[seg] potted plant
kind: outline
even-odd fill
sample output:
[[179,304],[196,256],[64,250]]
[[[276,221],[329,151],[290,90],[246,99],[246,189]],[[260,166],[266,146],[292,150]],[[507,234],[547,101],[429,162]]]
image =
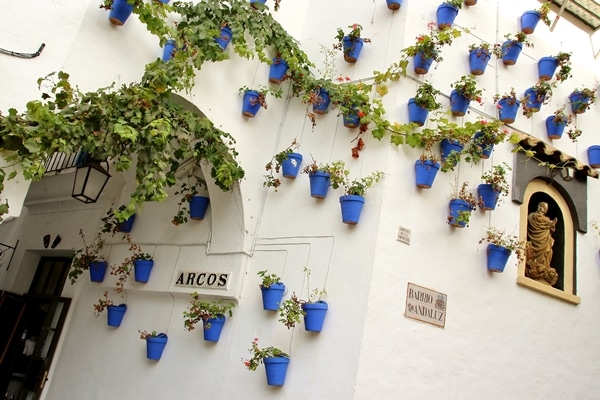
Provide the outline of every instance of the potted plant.
[[344,182],[344,187],[345,195],[340,196],[339,200],[341,205],[342,217],[343,223],[354,225],[358,223],[365,199],[364,196],[367,190],[380,180],[385,174],[381,171],[374,171],[368,176],[351,180],[347,179]]
[[452,115],[457,116],[464,116],[466,113],[470,102],[474,100],[481,104],[482,102],[481,96],[484,89],[477,88],[477,83],[472,75],[464,75],[458,80],[450,85],[453,89],[450,98],[451,101]]
[[82,239],[84,246],[83,248],[76,251],[68,274],[71,284],[74,284],[80,275],[86,270],[90,270],[90,278],[92,282],[103,282],[108,263],[100,259],[99,251],[103,248],[104,242],[101,232],[98,232],[94,238],[89,244],[87,243],[82,229],[79,230],[79,235]]
[[294,327],[301,322],[301,318],[305,315],[305,311],[302,309],[302,305],[303,301],[297,297],[295,291],[290,298],[281,302],[278,311],[280,317],[278,321],[280,322],[289,329]]
[[554,114],[546,118],[547,135],[549,139],[555,140],[561,138],[567,126],[569,126],[567,133],[570,139],[575,143],[582,132],[582,131],[575,126],[573,118],[571,114],[566,114],[565,111],[566,106],[563,105],[554,112]]
[[489,271],[496,272],[503,272],[509,257],[512,253],[514,251],[517,256],[517,265],[521,262],[525,260],[526,251],[529,244],[525,240],[521,240],[515,235],[510,235],[505,232],[494,227],[488,227],[485,236],[479,240],[479,244],[486,242],[488,243],[487,250],[487,267]]
[[494,45],[493,53],[498,59],[502,59],[503,65],[510,66],[516,64],[516,63],[524,45],[527,47],[533,47],[533,44],[528,39],[526,34],[522,32],[517,32],[514,36],[509,33],[504,36],[505,40],[503,43]]
[[480,119],[475,122],[469,122],[465,123],[465,128],[469,131],[476,131],[471,140],[461,152],[466,155],[465,157],[465,161],[474,163],[482,159],[488,159],[493,151],[495,145],[499,144],[507,140],[508,136],[508,130],[503,127],[503,122],[498,119],[487,120],[483,119]]
[[299,145],[295,138],[290,145],[290,146],[274,155],[270,162],[265,165],[265,169],[270,173],[264,176],[265,179],[263,183],[263,187],[274,187],[276,192],[278,188],[281,184],[280,178],[275,178],[274,173],[279,173],[282,169],[283,177],[291,179],[295,179],[301,166],[302,158],[302,154],[295,152],[294,150],[298,149]]
[[140,339],[146,340],[147,346],[147,358],[151,360],[160,360],[168,339],[167,333],[160,333],[156,331],[149,332],[147,331],[138,331],[140,335]]
[[330,163],[323,164],[319,164],[313,159],[311,163],[305,166],[302,172],[309,175],[311,197],[322,199],[326,197],[328,190],[330,186],[336,189],[342,186],[349,172],[345,167],[345,163],[341,160],[337,160]]
[[338,50],[342,50],[344,55],[344,60],[349,63],[355,63],[359,56],[364,43],[370,43],[371,39],[363,37],[361,35],[363,27],[356,23],[347,27],[351,29],[347,34],[340,28],[337,29],[337,34],[335,38],[338,42],[334,44],[334,48]]
[[108,291],[104,291],[103,298],[101,298],[93,305],[94,309],[94,316],[99,317],[105,309],[107,312],[107,322],[108,326],[117,327],[121,325],[124,315],[127,310],[127,305],[123,303],[116,305],[108,297]]
[[239,92],[244,94],[243,100],[242,113],[245,117],[253,118],[260,109],[261,108],[267,109],[268,105],[266,99],[267,94],[270,94],[277,98],[281,98],[283,92],[281,88],[275,89],[269,88],[261,85],[256,88],[251,88],[244,86],[239,89]]
[[478,44],[473,44],[469,45],[469,53],[470,73],[473,75],[483,75],[486,69],[492,54],[492,46],[488,43],[482,42]]
[[214,342],[218,341],[224,324],[226,320],[226,314],[231,318],[233,314],[232,310],[235,306],[235,303],[223,303],[221,300],[217,301],[209,301],[201,300],[200,296],[196,291],[190,294],[192,299],[188,311],[183,311],[184,319],[184,326],[187,331],[191,331],[195,329],[195,324],[202,321],[204,330],[204,340]]
[[476,209],[478,202],[471,191],[468,182],[463,182],[459,189],[458,181],[455,183],[451,196],[449,206],[449,214],[447,220],[448,224],[453,227],[462,228],[468,225],[472,211]]
[[550,11],[550,7],[551,1],[548,1],[539,8],[534,10],[530,10],[523,13],[520,19],[521,23],[521,32],[525,34],[529,34],[533,33],[538,22],[541,20],[548,26],[550,26],[551,22],[548,16]]
[[326,290],[316,288],[312,290],[310,288],[310,278],[311,270],[304,266],[304,272],[306,277],[308,297],[307,301],[302,301],[301,307],[304,312],[304,320],[305,330],[315,332],[320,332],[322,329],[324,321],[328,308],[328,303],[321,299],[326,294]]
[[591,108],[591,105],[596,103],[597,98],[596,94],[597,90],[596,88],[591,89],[591,88],[584,87],[580,89],[578,87],[569,95],[569,99],[571,104],[572,112],[575,114],[582,114],[587,110]]
[[[439,117],[432,120],[438,123],[433,129],[424,129],[422,133],[426,138],[427,141],[439,141],[440,145],[442,163],[441,168],[442,172],[446,172],[453,169],[459,163],[465,147],[472,139],[476,132],[480,130],[481,124],[475,124],[467,121],[463,126],[457,123],[449,120],[445,117]],[[476,160],[468,159],[469,162]],[[478,155],[477,159],[482,158]]]
[[504,162],[503,163],[492,166],[492,168],[482,174],[481,179],[483,183],[478,186],[479,204],[480,209],[485,210],[494,210],[501,196],[508,196],[509,192],[509,184],[507,178],[508,173],[511,169],[509,165]]
[[361,123],[361,119],[366,115],[370,114],[371,109],[370,102],[370,94],[372,90],[372,85],[361,82],[352,82],[348,76],[341,76],[336,79],[338,84],[331,87],[329,93],[330,99],[334,106],[339,107],[343,118],[343,123],[346,128],[357,128]]
[[556,75],[556,80],[562,82],[571,77],[571,60],[570,62],[571,53],[564,52],[560,52],[554,56],[542,57],[538,62],[538,75],[540,80],[549,81],[552,79],[557,68],[560,67],[559,71]]
[[523,108],[523,115],[529,118],[536,112],[540,110],[542,105],[546,104],[550,101],[555,83],[550,83],[547,81],[540,80],[533,86],[529,88],[524,92],[524,96],[522,100]]
[[259,286],[261,290],[264,310],[277,311],[279,308],[285,290],[285,286],[278,275],[274,274],[268,274],[267,270],[262,270],[257,273],[261,279],[261,283]]
[[255,371],[261,363],[265,365],[266,376],[268,385],[281,386],[285,383],[286,374],[290,359],[289,355],[278,348],[271,346],[260,349],[258,346],[258,338],[254,338],[251,348],[249,350],[251,354],[251,358],[243,361],[245,367],[251,371]]
[[[413,57],[414,67],[415,74],[426,74],[428,71],[433,61],[440,63],[443,59],[442,50],[443,46],[448,46],[452,44],[453,40],[461,35],[461,30],[454,28],[439,30],[436,29],[436,23],[432,22],[428,23],[429,34],[424,34],[417,36],[415,44],[404,48],[400,51],[409,57]],[[406,76],[405,69],[399,66],[403,70],[402,75]],[[404,61],[399,64],[404,64]]]
[[227,22],[223,22],[220,29],[219,36],[215,37],[214,39],[216,43],[220,46],[222,50],[225,50],[231,41],[233,36],[233,33]]
[[124,25],[127,20],[133,12],[133,6],[126,0],[103,0],[99,7],[109,11],[109,21],[116,26],[120,26]]
[[436,14],[437,18],[437,26],[439,30],[443,30],[451,28],[458,13],[459,9],[462,9],[463,0],[445,0],[438,6]]
[[428,115],[429,111],[435,111],[441,108],[442,104],[437,100],[437,96],[442,93],[429,82],[425,81],[419,85],[414,98],[409,99],[408,103],[409,115],[409,121],[418,125],[419,126],[423,126]]
[[494,95],[493,99],[499,112],[499,119],[505,124],[510,124],[515,122],[517,112],[521,102],[517,98],[516,93],[514,87],[511,87],[511,91],[502,95],[498,94]]
[[269,82],[274,84],[278,84],[282,82],[288,78],[287,72],[289,68],[288,63],[283,59],[278,52],[274,58],[273,58],[270,66],[269,77]]
[[198,220],[202,220],[204,217],[210,201],[209,197],[199,195],[200,188],[206,188],[206,182],[204,179],[197,177],[193,171],[187,177],[185,180],[181,180],[179,184],[179,189],[173,194],[176,196],[181,196],[180,200],[178,203],[178,211],[171,221],[175,226],[188,222],[188,214],[191,219]]
[[153,267],[154,263],[152,255],[145,253],[141,252],[137,253],[133,256],[134,264],[134,278],[136,282],[147,283],[149,279],[150,274]]

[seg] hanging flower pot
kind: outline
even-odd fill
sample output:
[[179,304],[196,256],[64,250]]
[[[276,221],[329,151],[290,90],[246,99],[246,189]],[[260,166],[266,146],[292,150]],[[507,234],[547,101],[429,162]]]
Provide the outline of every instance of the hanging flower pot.
[[487,247],[487,270],[494,272],[503,272],[509,258],[512,252],[506,248],[489,243]]
[[486,136],[481,131],[476,133],[473,137],[473,142],[482,149],[480,155],[482,159],[488,159],[493,151],[494,145],[494,139],[487,140],[483,137]]
[[427,118],[429,110],[427,108],[419,106],[412,97],[408,102],[409,122],[417,124],[419,126],[423,126]]
[[360,118],[358,115],[357,111],[353,110],[351,111],[347,111],[347,112],[343,114],[343,125],[348,128],[357,128],[360,122]]
[[305,330],[307,331],[320,332],[322,329],[324,321],[328,308],[328,304],[324,301],[318,301],[313,303],[303,303],[302,308],[305,312],[304,320]]
[[295,179],[300,169],[301,163],[303,158],[302,154],[293,152],[295,153],[288,154],[286,159],[282,161],[281,165],[282,169],[282,175],[286,178]]
[[588,155],[588,161],[589,165],[593,168],[600,168],[600,145],[594,145],[589,147],[587,151]]
[[470,205],[467,201],[460,199],[452,199],[449,203],[449,224],[454,227],[460,228],[464,228],[466,225],[466,221],[460,219],[461,213],[468,213],[470,214],[472,210]]
[[136,214],[133,214],[125,221],[119,224],[118,229],[119,232],[126,233],[130,233],[132,229],[136,216]]
[[534,10],[530,10],[523,13],[520,19],[521,23],[521,31],[526,34],[530,34],[534,32],[535,28],[540,20],[540,13]]
[[261,107],[260,95],[257,91],[251,90],[246,90],[244,94],[242,113],[245,116],[250,118],[254,117]]
[[317,171],[309,173],[310,190],[311,196],[315,198],[322,199],[326,197],[330,184],[330,173],[321,171]]
[[261,289],[263,305],[263,309],[271,311],[277,311],[284,295],[285,287],[284,283],[272,283],[269,287],[265,287],[261,285]]
[[484,48],[470,49],[469,56],[470,70],[471,74],[476,75],[483,75],[488,64],[490,59],[490,52]]
[[202,196],[193,196],[190,201],[190,218],[196,220],[200,220],[204,219],[210,200],[208,197]]
[[147,358],[153,360],[160,360],[168,339],[167,335],[163,333],[160,333],[155,336],[146,336],[147,348]]
[[89,264],[90,280],[93,282],[103,282],[105,275],[108,263],[105,261],[94,261]]
[[453,24],[455,19],[458,14],[459,9],[456,7],[447,3],[443,3],[438,6],[436,16],[437,14],[437,26],[439,30],[444,30],[450,28]]
[[402,0],[386,0],[387,5],[388,9],[393,10],[399,10],[402,4]]
[[480,184],[478,187],[478,192],[480,201],[479,202],[480,208],[483,210],[495,210],[500,194],[500,192],[496,191],[491,184]]
[[129,4],[126,0],[114,0],[112,7],[109,13],[109,19],[111,23],[115,25],[119,26],[123,26],[132,13],[133,9],[133,6]]
[[356,63],[357,59],[358,59],[362,49],[364,42],[362,38],[354,38],[346,35],[343,39],[343,46],[344,60],[349,63]]
[[433,58],[426,58],[422,52],[419,52],[413,57],[414,71],[416,74],[420,74],[422,75],[427,73],[433,61]]
[[215,318],[210,318],[207,320],[203,320],[203,324],[204,340],[207,341],[218,342],[223,326],[227,318],[223,315],[219,315]]
[[458,92],[456,90],[452,90],[450,98],[452,115],[457,116],[464,116],[469,108],[470,101]]
[[176,44],[175,40],[169,38],[163,48],[162,61],[166,62],[170,60],[173,56],[175,49],[175,44]]
[[508,66],[516,64],[519,56],[522,50],[522,43],[512,40],[506,40],[502,45],[502,58],[503,64]]
[[558,61],[556,57],[548,56],[550,57],[542,57],[538,62],[538,75],[540,80],[549,81],[551,80],[558,66]]
[[117,327],[121,325],[124,315],[127,310],[127,304],[121,304],[119,305],[108,305],[107,308],[108,321],[107,319],[108,326]]
[[258,4],[265,4],[266,2],[266,0],[250,0],[250,2],[251,6],[255,8],[255,5]]
[[317,114],[321,114],[322,115],[327,113],[328,112],[328,108],[330,104],[330,98],[328,93],[325,89],[321,88],[320,87],[317,98],[317,102],[313,105],[313,112]]
[[146,283],[148,282],[151,271],[154,264],[154,260],[143,260],[139,259],[134,261],[134,277],[136,282]]
[[464,3],[465,5],[469,6],[473,6],[477,4],[477,0],[465,0]]
[[464,147],[462,144],[456,141],[448,139],[444,139],[440,142],[441,156],[441,160],[444,161],[449,157],[452,152],[460,154]]
[[555,122],[555,116],[553,115],[546,118],[546,125],[548,138],[553,140],[560,139],[564,132],[565,128],[567,124],[567,120],[562,118],[560,122]]
[[355,195],[344,195],[339,198],[340,203],[341,207],[342,219],[343,223],[353,225],[358,223],[363,206],[365,200],[363,196]]
[[505,124],[510,124],[515,122],[516,116],[520,105],[520,101],[516,99],[498,99],[499,113],[499,119]]
[[585,112],[587,108],[590,101],[590,98],[580,91],[575,91],[569,95],[569,99],[571,106],[572,112],[575,114],[581,114]]
[[423,160],[420,159],[415,162],[416,184],[417,187],[426,189],[430,188],[433,184],[435,178],[440,168],[440,164],[429,159]]
[[541,108],[544,98],[542,98],[535,92],[533,88],[528,88],[524,93],[526,108],[532,113],[538,112]]
[[284,385],[288,366],[290,361],[289,357],[265,357],[263,360],[265,367],[267,381],[268,385],[276,386],[280,386]]
[[286,61],[279,57],[275,57],[272,61],[272,63],[270,66],[269,81],[272,83],[277,84],[284,80],[287,71],[289,67]]
[[220,31],[220,36],[219,36],[215,38],[215,42],[224,50],[226,49],[232,38],[232,30],[228,27],[230,26],[223,26]]

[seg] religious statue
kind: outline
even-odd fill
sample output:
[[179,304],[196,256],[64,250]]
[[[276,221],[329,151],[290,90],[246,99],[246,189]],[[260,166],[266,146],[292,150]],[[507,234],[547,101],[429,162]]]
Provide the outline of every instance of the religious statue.
[[547,216],[548,206],[547,202],[540,202],[536,211],[529,214],[527,232],[530,243],[530,247],[527,252],[526,268],[525,275],[530,278],[552,286],[558,281],[558,274],[555,269],[551,267],[554,240],[552,235],[556,228],[557,218],[551,219]]

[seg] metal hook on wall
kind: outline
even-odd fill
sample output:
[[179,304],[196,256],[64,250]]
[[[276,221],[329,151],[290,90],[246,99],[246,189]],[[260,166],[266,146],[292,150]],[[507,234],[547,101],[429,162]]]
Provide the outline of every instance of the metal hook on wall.
[[16,52],[9,50],[1,48],[0,49],[0,53],[20,58],[23,58],[28,59],[38,57],[41,53],[45,46],[45,43],[42,43],[36,52],[32,53],[26,53]]

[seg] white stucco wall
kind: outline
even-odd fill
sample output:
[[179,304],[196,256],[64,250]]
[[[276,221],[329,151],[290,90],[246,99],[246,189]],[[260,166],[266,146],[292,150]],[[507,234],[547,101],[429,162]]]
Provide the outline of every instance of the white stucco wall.
[[[130,283],[126,286],[128,311],[120,328],[107,328],[104,315],[94,319],[92,305],[115,282],[111,277],[101,284],[91,284],[85,277],[63,291],[73,301],[44,394],[43,399],[188,399],[281,398],[362,399],[508,399],[595,399],[600,387],[592,372],[598,370],[595,313],[600,304],[597,234],[577,234],[577,285],[582,304],[575,306],[516,285],[517,270],[512,257],[503,275],[485,270],[485,248],[477,242],[490,224],[517,233],[520,207],[507,199],[493,212],[475,212],[467,229],[451,229],[446,223],[447,203],[455,179],[478,185],[482,172],[501,162],[513,163],[512,145],[498,145],[491,158],[474,165],[463,163],[456,171],[438,175],[431,190],[415,188],[413,166],[421,151],[404,146],[398,148],[365,134],[366,147],[355,160],[349,152],[358,131],[346,129],[335,111],[320,117],[314,131],[305,117],[305,107],[297,98],[269,99],[269,107],[250,120],[241,116],[240,86],[267,84],[268,65],[240,59],[228,48],[232,60],[203,66],[192,94],[181,94],[224,130],[233,134],[246,175],[234,193],[211,195],[212,205],[205,220],[176,227],[169,223],[177,208],[177,198],[145,206],[135,223],[131,238],[156,259],[149,284]],[[84,91],[140,78],[144,64],[161,55],[157,42],[134,16],[122,27],[111,26],[95,1],[63,2],[12,1],[0,20],[14,46],[34,49],[42,41],[48,46],[37,60],[21,60],[2,56],[6,66],[0,109],[23,108],[26,101],[38,97],[36,78],[64,68]],[[336,72],[356,80],[369,78],[400,58],[399,50],[412,44],[434,18],[439,0],[405,0],[401,10],[391,13],[383,0],[305,1],[300,5],[284,0],[277,17],[320,68],[320,45],[331,46],[337,28],[359,23],[374,42],[365,46],[358,62],[352,66],[337,55]],[[476,78],[484,90],[484,106],[476,105],[464,121],[497,114],[491,97],[515,87],[519,95],[537,81],[537,59],[563,51],[574,51],[573,77],[554,91],[553,100],[529,120],[520,114],[511,128],[547,140],[543,120],[562,104],[574,87],[597,85],[598,64],[593,59],[589,36],[562,19],[552,33],[541,22],[530,38],[536,47],[524,49],[515,66],[507,67],[492,59],[484,75]],[[0,270],[0,288],[25,293],[40,255],[69,254],[80,246],[77,232],[82,225],[92,235],[106,207],[123,200],[134,182],[126,175],[108,190],[98,207],[73,209],[73,202],[30,204],[20,217],[0,227],[0,242],[21,240],[11,271]],[[407,122],[406,104],[421,80],[428,80],[448,96],[451,83],[468,73],[467,45],[481,41],[500,42],[505,33],[517,33],[521,12],[541,5],[535,0],[480,0],[475,7],[462,7],[455,24],[472,30],[444,49],[444,60],[424,76],[414,76],[393,84],[383,99],[390,121]],[[305,160],[325,162],[343,158],[355,178],[382,169],[386,179],[369,190],[360,223],[352,228],[341,223],[337,192],[320,201],[309,196],[307,175],[284,181],[277,193],[262,186],[265,164],[296,137]],[[216,345],[203,341],[201,330],[184,332],[182,314],[188,304],[187,290],[172,285],[179,270],[231,271],[233,282],[223,294],[239,303]],[[290,331],[277,321],[277,315],[262,310],[257,272],[264,269],[281,275],[289,290],[307,297],[303,266],[312,269],[311,288],[325,287],[330,307],[322,333],[310,334],[301,326]],[[408,281],[448,294],[446,328],[438,328],[403,317]],[[253,374],[241,365],[254,336],[262,347],[272,345],[290,352],[291,362],[283,388],[267,387],[262,366]],[[594,135],[600,108],[597,104],[576,120],[583,134],[576,144],[565,137],[551,144],[587,162],[586,147],[597,143]],[[160,362],[145,359],[145,343],[138,339],[138,330],[167,331],[170,340]],[[593,205],[600,192],[598,180],[588,179],[588,220],[600,220]],[[125,256],[126,246],[114,238],[107,249],[109,262],[117,263]],[[64,237],[54,253],[41,247],[45,233]],[[399,225],[411,229],[411,245],[396,240]],[[225,223],[232,227],[232,247],[224,235],[212,236]],[[215,292],[205,289],[202,294],[215,297]]]

